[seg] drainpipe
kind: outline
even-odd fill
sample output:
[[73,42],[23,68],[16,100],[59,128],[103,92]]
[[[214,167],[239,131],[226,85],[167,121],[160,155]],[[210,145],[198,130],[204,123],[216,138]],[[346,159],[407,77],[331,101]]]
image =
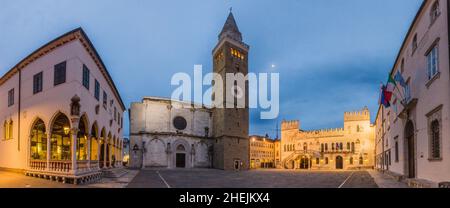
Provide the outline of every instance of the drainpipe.
[[21,70],[22,69],[18,68],[19,78],[18,95],[18,135],[17,133],[18,137],[17,136],[18,140],[18,151],[20,151],[20,139],[21,137],[20,132],[21,126],[20,128],[21,122],[21,115],[20,117],[21,111],[21,82],[22,84]]
[[382,144],[381,161],[382,159],[381,168],[384,173],[385,167],[384,169],[385,163],[385,152],[384,148],[385,148],[384,142],[385,134],[385,129],[384,112],[384,108],[382,105],[381,112],[382,120],[381,118],[382,126],[382,137],[381,135],[382,140]]

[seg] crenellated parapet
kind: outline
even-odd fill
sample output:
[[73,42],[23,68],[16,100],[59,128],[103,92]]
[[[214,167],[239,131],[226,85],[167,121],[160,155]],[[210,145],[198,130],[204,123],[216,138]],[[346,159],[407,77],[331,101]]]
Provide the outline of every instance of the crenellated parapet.
[[344,115],[344,122],[349,121],[363,121],[370,120],[370,112],[368,108],[366,107],[364,107],[361,111],[349,112],[345,112]]
[[328,137],[343,136],[344,134],[344,129],[342,128],[334,128],[332,129],[326,129],[307,131],[303,131],[301,132],[302,136],[309,138],[322,137]]
[[282,131],[287,130],[299,130],[300,128],[300,122],[299,120],[295,120],[289,121],[283,120],[281,124],[281,129]]

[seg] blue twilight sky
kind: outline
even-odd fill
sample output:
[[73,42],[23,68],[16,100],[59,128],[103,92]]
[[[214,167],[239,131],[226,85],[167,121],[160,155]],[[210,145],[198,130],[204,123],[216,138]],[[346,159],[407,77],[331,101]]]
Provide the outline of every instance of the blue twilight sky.
[[[210,72],[212,60],[211,52],[217,41],[217,36],[225,21],[231,6],[239,28],[243,34],[244,41],[251,46],[249,58],[250,72],[280,72],[280,117],[274,120],[260,120],[258,110],[251,110],[250,134],[275,135],[276,124],[284,119],[300,119],[305,130],[343,127],[343,111],[353,111],[368,106],[374,118],[377,108],[379,82],[386,80],[408,28],[423,0],[214,0],[126,0],[41,0],[37,1],[21,0],[0,0],[0,76],[33,51],[49,41],[77,27],[83,27],[95,46],[109,70],[127,106],[132,102],[141,100],[143,96],[158,96],[169,97],[175,88],[169,84],[173,74],[179,72],[192,73],[194,64],[203,64],[204,72]],[[276,65],[276,69],[270,69],[272,64]],[[124,133],[128,136],[128,127]]]

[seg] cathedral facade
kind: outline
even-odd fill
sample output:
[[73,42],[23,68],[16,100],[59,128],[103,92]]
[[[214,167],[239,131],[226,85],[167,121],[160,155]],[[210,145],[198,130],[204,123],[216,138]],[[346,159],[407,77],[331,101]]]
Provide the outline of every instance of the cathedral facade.
[[[240,108],[235,104],[234,108],[218,107],[213,106],[209,107],[204,106],[200,108],[195,103],[188,103],[170,99],[150,97],[144,98],[142,102],[132,103],[130,110],[130,167],[137,168],[155,167],[160,168],[214,168],[226,170],[249,169],[249,140],[248,136],[249,122],[248,97],[248,83],[245,83],[244,97],[239,99],[245,99],[246,107]],[[242,36],[238,28],[231,11],[220,34],[218,43],[213,50],[213,71],[218,74],[224,79],[227,74],[233,74],[242,73],[245,77],[248,72],[248,56],[249,46],[242,41]],[[212,100],[214,104],[222,93],[223,106],[227,106],[226,94],[235,90],[236,84],[230,86],[225,81],[223,86],[218,86],[212,83],[213,89]],[[223,91],[220,93],[213,93]]]
[[344,112],[344,128],[323,130],[307,131],[301,130],[300,121],[283,121],[281,125],[281,142],[280,146],[281,158],[278,168],[289,169],[337,170],[344,169],[349,170],[353,169],[370,168],[374,167],[374,127],[371,123],[370,118],[370,113],[367,107],[362,110],[357,112]]

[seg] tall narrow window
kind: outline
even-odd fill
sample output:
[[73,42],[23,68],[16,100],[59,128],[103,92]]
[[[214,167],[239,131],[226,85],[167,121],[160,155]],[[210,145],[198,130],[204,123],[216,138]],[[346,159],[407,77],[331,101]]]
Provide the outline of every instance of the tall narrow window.
[[8,91],[8,107],[12,106],[13,104],[14,106],[14,89],[12,89]]
[[4,121],[3,128],[4,129],[3,134],[3,138],[6,139],[7,139],[8,135],[8,132],[9,130],[7,121]]
[[98,102],[100,98],[100,85],[98,81],[99,80],[95,80],[95,90],[94,95],[97,100]]
[[90,82],[89,83],[90,77],[90,71],[84,64],[83,66],[83,71],[82,76],[83,86],[87,89],[89,90],[89,86]]
[[115,106],[114,108],[114,121],[118,120],[117,119],[117,110]]
[[401,64],[401,73],[404,73],[405,67],[405,61],[406,60],[402,59]]
[[11,120],[7,121],[5,121],[4,124],[4,139],[8,140],[13,138],[13,121]]
[[354,154],[355,150],[355,144],[353,141],[351,144],[351,150]]
[[353,157],[350,157],[349,161],[351,166],[352,164],[353,166]]
[[42,72],[35,74],[33,78],[33,94],[36,94],[42,91],[43,89],[43,72]]
[[428,78],[429,80],[433,78],[439,71],[438,48],[437,46],[434,46],[432,50],[428,53],[427,58],[427,66]]
[[360,157],[359,160],[359,164],[362,165],[363,165],[363,157]]
[[438,159],[441,157],[440,144],[440,126],[439,121],[435,120],[431,123],[431,155],[432,159]]
[[66,62],[63,62],[54,66],[54,86],[56,86],[58,85],[66,82]]
[[434,4],[432,6],[430,12],[430,16],[431,24],[432,24],[436,21],[440,14],[439,4],[439,0],[436,0]]
[[399,147],[398,140],[396,140],[395,143],[395,162],[399,162]]
[[107,106],[107,102],[108,98],[107,99],[107,94],[104,90],[103,93],[103,105],[106,110]]
[[418,41],[417,34],[415,34],[413,38],[412,46],[413,54],[416,49],[417,49],[418,45]]

